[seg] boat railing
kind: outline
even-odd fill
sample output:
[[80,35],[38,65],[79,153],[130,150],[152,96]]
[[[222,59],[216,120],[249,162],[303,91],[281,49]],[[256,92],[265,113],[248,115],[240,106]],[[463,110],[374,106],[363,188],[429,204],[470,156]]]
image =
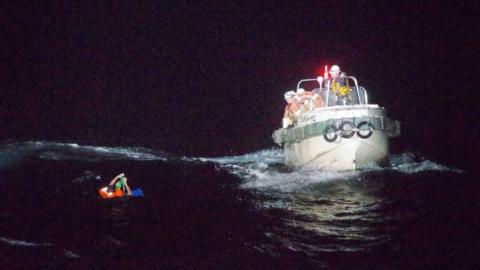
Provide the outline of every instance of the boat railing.
[[[324,80],[320,78],[315,79],[303,79],[299,81],[297,85],[297,89],[301,88],[302,83],[309,82],[317,81],[319,87],[315,88],[312,92],[316,93],[323,99],[324,103],[324,107],[337,106],[338,96],[332,91],[330,83],[332,82],[329,80]],[[349,98],[352,103],[347,105],[368,105],[368,96],[367,92],[364,87],[358,85],[358,82],[356,78],[352,76],[346,76],[346,86],[350,88],[349,94]],[[312,100],[307,100],[308,105],[307,106],[311,111],[314,106],[314,102],[312,98]]]
[[[323,79],[323,78],[321,77],[320,77],[316,79],[304,79],[300,80],[297,84],[297,88],[295,89],[299,89],[302,83],[316,81],[318,82],[320,87],[322,87],[322,84],[321,86]],[[321,78],[322,78],[322,79],[318,79]]]

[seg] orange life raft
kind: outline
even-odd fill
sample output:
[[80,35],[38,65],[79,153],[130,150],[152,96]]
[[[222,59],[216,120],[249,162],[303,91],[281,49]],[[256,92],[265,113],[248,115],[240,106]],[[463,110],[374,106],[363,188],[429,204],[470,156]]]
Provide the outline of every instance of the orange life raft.
[[98,194],[103,198],[112,198],[121,197],[125,196],[124,192],[122,190],[118,189],[117,189],[113,192],[108,192],[108,187],[104,187],[100,189],[99,188]]

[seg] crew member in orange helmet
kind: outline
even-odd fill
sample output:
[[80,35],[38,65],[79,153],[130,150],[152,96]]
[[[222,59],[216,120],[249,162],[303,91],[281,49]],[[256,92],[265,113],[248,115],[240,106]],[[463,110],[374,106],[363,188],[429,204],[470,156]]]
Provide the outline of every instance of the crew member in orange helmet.
[[323,99],[318,93],[314,93],[313,91],[306,91],[302,88],[298,88],[297,90],[296,97],[300,104],[300,108],[304,110],[305,111],[307,111],[314,108],[309,107],[309,106],[308,102],[312,100],[313,100],[313,107],[316,108],[321,108],[325,106]]
[[300,105],[298,100],[296,97],[296,93],[293,91],[287,91],[284,95],[285,101],[286,99],[287,104],[285,108],[283,122],[283,128],[286,128],[292,126],[296,123],[298,115],[300,112]]

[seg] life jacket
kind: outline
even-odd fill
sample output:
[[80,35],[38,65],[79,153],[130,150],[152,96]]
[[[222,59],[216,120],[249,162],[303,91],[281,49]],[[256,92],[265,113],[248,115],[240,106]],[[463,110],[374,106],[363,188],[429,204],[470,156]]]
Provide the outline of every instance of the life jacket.
[[295,100],[290,103],[287,104],[285,108],[284,117],[288,117],[289,118],[293,121],[295,121],[297,117],[298,113],[300,109],[299,102]]
[[108,191],[109,187],[112,187],[111,186],[102,188],[98,191],[99,195],[103,198],[109,198],[122,197],[126,194],[120,189],[116,189],[112,192]]
[[[336,95],[341,97],[346,96],[350,94],[350,87],[349,89],[348,85],[342,84],[339,80],[335,79],[334,78],[331,82],[331,86],[330,86],[332,90]],[[346,80],[345,78],[344,80]]]
[[324,103],[322,98],[319,94],[312,91],[305,91],[304,93],[299,96],[299,102],[301,106],[302,111],[309,111],[314,108],[319,108],[324,107]]
[[317,93],[316,98],[314,94],[314,107],[317,108],[321,108],[325,106],[325,104],[323,98],[319,95]]

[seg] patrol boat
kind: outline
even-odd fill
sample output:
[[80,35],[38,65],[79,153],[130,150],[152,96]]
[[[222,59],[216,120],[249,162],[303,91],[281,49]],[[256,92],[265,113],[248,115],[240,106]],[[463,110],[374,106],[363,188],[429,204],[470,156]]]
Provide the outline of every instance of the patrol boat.
[[323,107],[315,107],[312,98],[308,98],[299,113],[292,125],[274,131],[272,137],[276,144],[283,145],[285,164],[292,167],[310,168],[339,171],[352,170],[383,164],[389,155],[389,137],[400,136],[400,122],[387,118],[385,109],[376,104],[369,104],[367,92],[365,88],[358,85],[357,78],[350,76],[345,77],[348,95],[341,98],[334,93],[331,86],[330,80],[325,80],[321,77],[314,79],[301,79],[297,85],[297,92],[303,84],[313,84],[312,91],[323,99]]

